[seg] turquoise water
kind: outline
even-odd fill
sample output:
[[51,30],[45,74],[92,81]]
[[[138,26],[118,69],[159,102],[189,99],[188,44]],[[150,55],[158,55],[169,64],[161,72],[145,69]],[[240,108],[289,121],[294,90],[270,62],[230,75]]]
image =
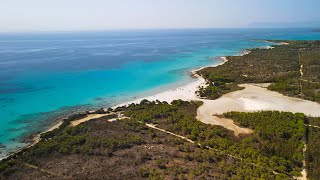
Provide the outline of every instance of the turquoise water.
[[66,116],[71,112],[100,107],[109,107],[116,104],[185,84],[194,80],[189,76],[188,71],[203,66],[220,63],[215,57],[238,54],[248,48],[262,47],[271,44],[261,41],[261,39],[320,39],[320,33],[313,32],[309,29],[204,29],[200,30],[162,30],[130,31],[90,32],[79,32],[36,34],[0,34],[0,132],[0,157],[17,148],[25,146],[23,138],[30,134],[44,130],[50,126],[55,118]]

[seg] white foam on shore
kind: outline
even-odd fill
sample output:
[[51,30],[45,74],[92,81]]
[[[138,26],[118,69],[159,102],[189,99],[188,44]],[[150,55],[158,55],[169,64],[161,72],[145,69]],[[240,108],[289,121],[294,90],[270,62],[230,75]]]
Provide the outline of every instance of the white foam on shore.
[[199,98],[196,95],[196,90],[197,92],[199,86],[201,86],[205,85],[205,81],[203,78],[199,78],[197,81],[193,82],[181,87],[171,90],[170,90],[160,93],[150,96],[138,99],[124,103],[120,104],[114,107],[124,106],[129,105],[133,103],[135,104],[139,104],[141,101],[145,99],[149,101],[157,101],[155,100],[164,101],[170,103],[174,100],[180,99],[185,101],[189,101],[194,100]]
[[145,99],[149,101],[157,101],[155,100],[164,101],[170,103],[174,100],[176,100],[180,99],[186,101],[197,100],[201,100],[197,95],[196,91],[197,91],[199,86],[206,86],[206,82],[205,79],[196,74],[196,72],[203,69],[207,67],[215,67],[223,64],[227,61],[227,57],[220,57],[221,61],[221,63],[215,65],[203,67],[193,70],[191,72],[193,76],[197,77],[197,80],[186,85],[176,88],[172,90],[168,90],[157,94],[141,98],[131,101],[120,104],[113,107],[113,108],[130,105],[131,104],[138,104],[143,100]]
[[[192,75],[199,79],[197,79],[197,81],[189,83],[189,84],[170,90],[165,91],[157,94],[137,99],[123,103],[117,105],[111,108],[115,108],[123,106],[127,106],[131,104],[138,104],[143,100],[154,101],[158,100],[160,101],[164,101],[168,103],[170,103],[174,100],[176,100],[180,99],[185,101],[198,100],[203,101],[196,95],[197,93],[195,92],[199,89],[199,85],[201,87],[205,87],[206,83],[205,79],[198,75],[196,72],[208,67],[216,67],[222,65],[228,61],[227,57],[223,56],[219,57],[221,61],[221,63],[209,66],[206,66],[195,69],[191,71]],[[239,55],[239,56],[243,56],[251,53],[251,51],[249,50],[243,50]]]

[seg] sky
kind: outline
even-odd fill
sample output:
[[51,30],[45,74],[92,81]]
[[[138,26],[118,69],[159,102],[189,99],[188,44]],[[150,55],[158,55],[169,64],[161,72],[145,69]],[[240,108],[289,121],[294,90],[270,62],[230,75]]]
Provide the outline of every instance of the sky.
[[232,28],[274,26],[293,26],[298,24],[304,26],[320,23],[320,0],[0,0],[0,32],[52,31],[72,31],[127,29],[144,29],[211,28]]

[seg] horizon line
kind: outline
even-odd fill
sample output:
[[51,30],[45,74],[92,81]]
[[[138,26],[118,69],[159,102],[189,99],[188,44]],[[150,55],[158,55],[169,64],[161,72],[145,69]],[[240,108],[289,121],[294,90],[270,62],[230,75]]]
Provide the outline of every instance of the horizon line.
[[33,30],[27,31],[29,30],[23,31],[0,31],[0,34],[37,34],[56,33],[69,33],[80,32],[78,33],[85,32],[108,32],[127,31],[149,31],[160,30],[164,31],[169,30],[206,30],[225,29],[312,29],[319,29],[320,27],[315,27],[309,26],[311,27],[196,27],[176,28],[129,28],[109,29],[101,29],[75,30]]

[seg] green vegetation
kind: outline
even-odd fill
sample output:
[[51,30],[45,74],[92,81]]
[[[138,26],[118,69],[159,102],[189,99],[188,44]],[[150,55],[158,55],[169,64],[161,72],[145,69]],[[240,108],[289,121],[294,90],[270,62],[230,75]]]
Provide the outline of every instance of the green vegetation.
[[[64,128],[60,128],[60,132],[52,136],[46,135],[47,139],[42,139],[41,142],[19,154],[18,158],[11,158],[4,161],[0,164],[0,179],[12,175],[22,167],[18,168],[16,167],[24,163],[31,163],[35,165],[39,165],[50,159],[49,157],[66,157],[70,155],[93,156],[103,156],[108,157],[113,156],[113,153],[122,149],[127,149],[132,147],[135,145],[140,145],[144,141],[140,133],[143,129],[147,129],[141,123],[125,120],[112,123],[108,123],[104,116],[100,119],[93,120],[94,122],[87,122],[86,124],[82,124],[75,127],[65,126]],[[122,131],[120,133],[112,134],[118,131]],[[103,124],[101,121],[107,122]]]
[[[64,120],[60,128],[41,135],[41,141],[34,146],[24,150],[0,163],[0,179],[21,179],[25,178],[34,179],[64,179],[68,178],[79,179],[86,177],[94,179],[292,179],[299,176],[302,167],[304,142],[309,146],[306,154],[308,178],[313,179],[320,177],[320,151],[319,147],[320,129],[314,126],[320,126],[320,118],[307,117],[299,113],[294,114],[286,112],[268,111],[251,113],[229,112],[222,116],[233,119],[239,126],[250,128],[254,130],[253,134],[235,136],[232,132],[220,126],[204,124],[196,119],[197,109],[203,102],[187,102],[180,100],[173,101],[171,105],[164,102],[143,100],[140,104],[116,108],[113,112],[120,112],[127,116],[127,119],[110,122],[106,121],[118,115],[114,114],[89,121],[75,127],[70,127],[70,122],[87,116],[90,112],[74,115]],[[207,80],[207,87],[199,89],[198,94],[203,97],[215,99],[226,93],[240,89],[237,85],[243,83],[272,83],[269,89],[280,92],[287,95],[320,102],[320,41],[289,41],[290,45],[276,46],[272,49],[253,49],[249,55],[228,57],[229,61],[222,66],[202,69],[198,72]],[[148,127],[146,123],[153,124],[157,127],[192,140],[193,143],[167,133]],[[104,114],[113,110],[109,108],[106,113],[102,108],[93,113]],[[303,75],[299,74],[301,66]]]
[[52,131],[47,132],[43,134],[41,134],[41,139],[44,140],[51,138],[57,135],[62,132],[65,128],[69,126],[71,121],[77,120],[80,119],[84,118],[88,115],[85,113],[78,113],[80,114],[75,114],[68,117],[69,118],[64,119],[62,123],[59,127],[60,128],[55,129]]
[[[219,126],[207,125],[196,120],[196,111],[202,102],[185,102],[180,100],[174,101],[171,105],[157,101],[151,102],[145,100],[140,104],[121,108],[129,119],[113,122],[106,121],[105,117],[99,118],[74,127],[66,126],[53,136],[48,136],[39,143],[18,156],[4,161],[0,165],[1,170],[0,177],[6,178],[17,177],[25,177],[41,178],[45,175],[29,169],[26,163],[54,172],[62,171],[67,175],[71,175],[76,178],[86,176],[103,178],[108,171],[108,178],[119,179],[119,173],[123,174],[122,178],[149,179],[171,179],[186,178],[193,179],[197,178],[236,179],[290,179],[294,176],[300,176],[302,157],[301,145],[303,147],[304,133],[304,125],[305,115],[299,114],[272,112],[246,113],[228,113],[224,116],[232,117],[243,126],[251,127],[255,130],[255,134],[237,137],[231,132]],[[144,123],[157,124],[158,127],[193,140],[196,143],[191,143],[160,131],[148,128]],[[80,169],[85,164],[85,170]],[[61,165],[62,161],[66,165]]]
[[320,140],[319,142],[320,136],[320,128],[309,127],[308,135],[307,154],[306,152],[307,162],[307,166],[308,178],[313,179],[318,179],[320,176]]
[[270,156],[284,157],[288,164],[293,164],[297,167],[302,167],[303,156],[302,152],[304,147],[305,137],[306,132],[304,124],[306,117],[302,114],[298,113],[294,114],[286,112],[268,111],[252,113],[247,113],[235,112],[225,113],[226,117],[233,119],[241,125],[241,126],[248,127],[255,130],[254,132],[264,141],[259,144],[261,150]]
[[[242,56],[229,56],[227,62],[222,66],[206,68],[197,72],[206,79],[208,86],[200,89],[199,96],[215,99],[226,93],[236,90],[237,84],[246,83],[273,83],[269,87],[270,90],[277,91],[286,95],[305,99],[320,102],[320,41],[288,41],[290,45],[275,45],[273,49],[252,49],[250,54]],[[301,76],[300,71],[301,64],[302,68],[303,76]]]
[[319,126],[320,128],[320,118],[318,117],[319,118],[313,117],[308,117],[308,124],[314,126]]
[[205,77],[206,81],[207,79],[207,84],[206,88],[202,87],[199,87],[199,89],[197,92],[200,96],[200,97],[212,99],[216,99],[220,97],[221,95],[234,91],[243,89],[239,87],[238,87],[234,79],[214,74],[207,74]]
[[[144,102],[144,104],[138,105],[131,105],[128,109],[127,114],[133,120],[142,120],[145,122],[158,124],[158,127],[165,129],[188,138],[199,143],[204,147],[208,146],[216,150],[219,154],[224,156],[227,154],[241,159],[236,160],[233,165],[223,165],[225,173],[234,174],[234,177],[242,178],[246,177],[248,172],[251,172],[251,178],[274,177],[273,171],[280,172],[282,177],[299,176],[301,170],[303,157],[302,150],[304,144],[305,130],[304,122],[306,118],[303,114],[298,114],[274,112],[246,113],[240,113],[238,114],[234,112],[225,114],[228,118],[235,118],[236,121],[241,122],[241,125],[250,127],[256,130],[254,135],[246,137],[238,138],[234,137],[230,132],[218,126],[214,126],[206,125],[198,121],[192,116],[187,108],[198,105],[195,103],[191,103],[187,106],[176,101],[172,106],[165,103]],[[205,159],[198,159],[203,162],[207,159],[214,159],[220,156],[199,156]],[[251,165],[253,164],[257,165],[257,167]]]
[[[41,156],[45,156],[52,152],[57,152],[61,154],[79,153],[92,154],[111,155],[112,152],[118,149],[131,147],[133,144],[137,144],[141,143],[141,136],[137,135],[133,135],[129,133],[124,133],[123,135],[114,137],[96,136],[92,136],[88,135],[88,127],[81,125],[72,128],[68,127],[58,136],[54,137],[49,141],[45,141],[31,148],[29,152],[30,152],[32,156],[40,157]],[[138,128],[134,126],[130,128]]]

